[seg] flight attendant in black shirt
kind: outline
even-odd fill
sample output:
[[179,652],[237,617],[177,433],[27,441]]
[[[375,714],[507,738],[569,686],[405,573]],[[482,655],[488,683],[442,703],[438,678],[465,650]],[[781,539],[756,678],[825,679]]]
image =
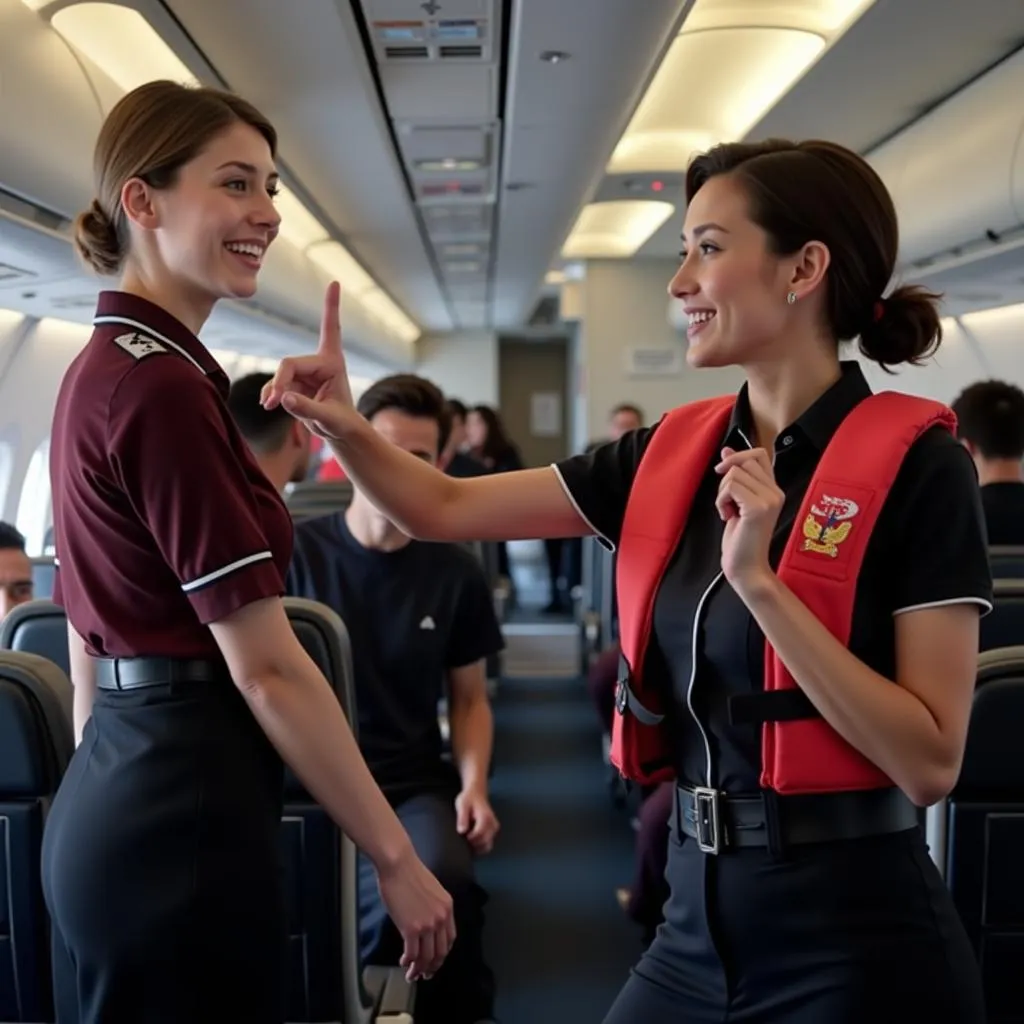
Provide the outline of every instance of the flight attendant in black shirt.
[[[690,313],[688,360],[693,367],[741,365],[747,374],[718,451],[706,467],[686,528],[657,591],[644,677],[657,681],[666,700],[678,787],[671,829],[665,921],[606,1019],[606,1024],[669,1020],[691,1024],[859,1024],[863,1022],[977,1024],[984,1019],[979,971],[947,889],[929,858],[914,809],[943,799],[958,777],[972,701],[981,613],[990,607],[991,588],[976,475],[967,452],[943,425],[930,429],[911,445],[881,509],[859,574],[849,643],[842,644],[775,573],[815,466],[839,425],[871,392],[856,362],[840,362],[839,345],[859,335],[863,355],[888,366],[921,360],[940,343],[935,298],[917,287],[899,287],[885,298],[899,244],[895,209],[882,181],[859,155],[827,142],[719,145],[689,166],[682,261],[669,289]],[[326,435],[347,472],[386,514],[414,536],[447,540],[463,537],[522,538],[594,533],[616,544],[637,468],[658,425],[554,466],[474,480],[451,480],[382,442],[352,411],[336,319],[316,356],[285,360],[265,394]],[[728,698],[762,692],[767,640],[826,724],[893,783],[892,788],[786,797],[760,788],[761,728],[729,721]],[[704,852],[693,838],[692,803],[694,786],[717,789],[725,840],[718,853]],[[741,806],[752,828],[744,835],[736,827]],[[693,454],[680,450],[680,466],[689,467]]]
[[292,547],[292,523],[283,503],[248,451],[227,407],[228,378],[197,335],[218,299],[252,296],[263,256],[278,232],[274,130],[251,105],[228,93],[155,81],[128,94],[109,113],[96,147],[97,198],[75,224],[78,249],[96,271],[121,274],[120,289],[101,293],[92,338],[68,369],[58,396],[52,434],[51,473],[58,568],[54,599],[67,610],[77,748],[47,819],[43,855],[44,891],[51,915],[58,1024],[280,1024],[284,1018],[285,921],[279,846],[284,759],[378,868],[382,894],[406,941],[404,961],[413,976],[437,970],[454,938],[450,898],[417,858],[407,835],[368,772],[336,698],[290,628],[281,600]]

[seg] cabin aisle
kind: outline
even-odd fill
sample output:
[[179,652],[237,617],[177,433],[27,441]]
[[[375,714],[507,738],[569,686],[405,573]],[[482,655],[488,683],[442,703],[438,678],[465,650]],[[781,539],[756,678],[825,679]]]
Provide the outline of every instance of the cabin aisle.
[[630,880],[634,836],[623,811],[613,808],[601,770],[599,729],[581,678],[551,678],[503,678],[495,704],[495,771],[491,789],[493,803],[502,825],[494,853],[479,862],[479,878],[490,894],[485,938],[489,960],[497,976],[499,1024],[599,1024],[641,951],[639,930],[618,909],[613,891]]

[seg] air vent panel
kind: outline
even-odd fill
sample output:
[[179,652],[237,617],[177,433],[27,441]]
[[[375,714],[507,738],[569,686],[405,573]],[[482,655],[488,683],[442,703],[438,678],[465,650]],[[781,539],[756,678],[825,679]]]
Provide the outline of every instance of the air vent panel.
[[463,44],[455,45],[441,45],[438,50],[439,57],[442,59],[478,59],[482,57],[484,48],[480,45]]
[[387,46],[385,49],[385,55],[388,60],[425,60],[429,59],[429,52],[427,47],[423,46]]

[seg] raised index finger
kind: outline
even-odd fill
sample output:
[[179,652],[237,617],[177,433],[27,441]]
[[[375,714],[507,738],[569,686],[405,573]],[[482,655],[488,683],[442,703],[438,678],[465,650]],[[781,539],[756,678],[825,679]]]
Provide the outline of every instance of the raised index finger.
[[340,284],[336,281],[332,281],[326,291],[318,347],[318,353],[332,355],[341,353],[340,299]]

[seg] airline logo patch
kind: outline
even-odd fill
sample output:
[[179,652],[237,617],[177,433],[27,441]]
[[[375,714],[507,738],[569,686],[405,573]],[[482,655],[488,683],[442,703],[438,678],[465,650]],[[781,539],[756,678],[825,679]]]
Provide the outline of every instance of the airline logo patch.
[[134,358],[140,360],[152,354],[165,353],[169,351],[166,346],[152,338],[136,332],[130,332],[114,338],[115,343]]

